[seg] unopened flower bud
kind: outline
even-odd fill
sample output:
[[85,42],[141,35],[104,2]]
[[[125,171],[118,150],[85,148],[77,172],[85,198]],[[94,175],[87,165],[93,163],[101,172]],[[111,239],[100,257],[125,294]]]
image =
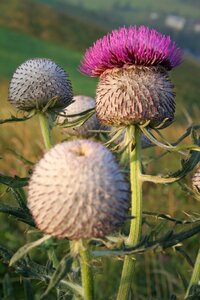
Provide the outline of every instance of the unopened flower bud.
[[112,153],[101,144],[86,140],[76,140],[57,145],[44,155],[44,156],[36,166],[31,179],[29,187],[28,205],[32,215],[39,229],[46,233],[56,237],[73,239],[99,237],[103,237],[119,227],[126,220],[129,203],[129,188],[120,170],[113,157]]
[[26,61],[18,67],[14,73],[10,83],[9,90],[9,100],[13,106],[20,110],[29,111],[33,109],[41,109],[45,107],[49,101],[55,98],[54,108],[63,108],[67,106],[71,103],[72,99],[72,90],[71,83],[66,73],[63,69],[50,59],[42,58],[35,58]]

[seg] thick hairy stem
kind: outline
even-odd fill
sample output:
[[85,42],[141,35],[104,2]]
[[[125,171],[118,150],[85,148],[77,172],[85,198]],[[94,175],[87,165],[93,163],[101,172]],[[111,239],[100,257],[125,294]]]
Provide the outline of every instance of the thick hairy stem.
[[[141,159],[140,154],[141,150],[140,131],[138,127],[131,126],[127,129],[127,133],[129,137],[132,141],[135,136],[135,143],[130,142],[130,147],[129,151],[130,155],[130,171],[131,193],[132,197],[131,204],[131,216],[134,218],[131,220],[130,231],[129,236],[127,240],[127,246],[134,246],[139,243],[140,239],[141,232],[142,214],[142,191],[141,168]],[[124,262],[121,278],[117,299],[118,300],[128,300],[132,282],[133,282],[133,278],[135,271],[136,260],[135,256],[126,256]]]
[[187,291],[184,299],[187,299],[190,293],[190,291],[191,287],[197,285],[199,286],[200,284],[200,248],[196,259],[196,260],[193,271],[192,275]]
[[52,139],[50,126],[47,113],[41,112],[38,113],[40,124],[40,126],[44,142],[45,146],[45,147],[48,151],[52,146],[53,144]]
[[80,243],[82,244],[80,247],[79,253],[80,257],[81,274],[82,280],[83,292],[84,296],[84,300],[93,300],[94,298],[93,280],[92,267],[90,263],[90,254],[86,244],[83,244],[82,240]]

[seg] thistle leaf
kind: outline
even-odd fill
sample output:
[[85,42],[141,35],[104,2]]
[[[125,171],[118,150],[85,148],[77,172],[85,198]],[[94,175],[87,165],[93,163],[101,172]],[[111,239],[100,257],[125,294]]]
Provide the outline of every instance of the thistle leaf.
[[[87,110],[81,113],[72,115],[64,115],[66,119],[64,121],[62,124],[57,124],[61,127],[64,128],[73,127],[77,127],[81,126],[93,115],[95,111],[93,107],[92,109]],[[74,120],[70,121],[69,122],[67,118],[74,118]]]
[[26,254],[31,250],[36,247],[40,245],[46,241],[47,240],[51,238],[49,235],[46,235],[44,236],[40,239],[36,241],[29,243],[25,245],[19,249],[18,250],[12,257],[9,264],[11,266],[15,263]]
[[21,178],[17,176],[13,177],[7,176],[0,174],[0,183],[1,183],[8,186],[12,188],[21,188],[28,185],[28,182],[29,178]]
[[13,216],[18,219],[18,220],[23,222],[31,226],[35,226],[34,222],[32,218],[32,217],[28,211],[28,210],[26,211],[21,208],[16,207],[12,207],[5,204],[0,204],[0,212],[9,214]]
[[[59,283],[66,275],[70,270],[71,266],[71,262],[69,254],[68,254],[64,256],[60,262],[56,270],[51,277],[49,284],[47,288],[43,294],[40,299],[45,299],[45,297],[47,297],[53,288],[55,288]],[[74,284],[71,282],[68,283],[75,286],[75,289],[79,287],[78,285]],[[79,292],[78,293],[79,295]]]
[[22,122],[28,120],[34,116],[35,115],[35,111],[31,111],[30,113],[23,117],[19,118],[15,117],[17,116],[11,115],[11,118],[7,119],[0,119],[0,124],[9,123],[18,122]]

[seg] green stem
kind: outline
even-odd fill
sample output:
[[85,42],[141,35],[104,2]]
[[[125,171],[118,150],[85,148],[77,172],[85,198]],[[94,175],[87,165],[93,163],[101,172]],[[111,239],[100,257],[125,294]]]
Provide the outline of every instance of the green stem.
[[79,251],[80,259],[81,273],[83,290],[84,296],[84,300],[90,300],[94,299],[93,280],[92,267],[90,263],[90,255],[89,250],[88,250],[86,245],[83,245],[83,243],[81,240],[82,244],[81,248]]
[[[142,216],[142,192],[141,187],[142,189],[141,170],[141,159],[140,154],[141,150],[140,133],[140,129],[137,127],[131,126],[127,129],[127,133],[129,136],[129,140],[133,139],[133,135],[135,138],[135,146],[133,150],[133,144],[131,141],[129,150],[130,156],[130,175],[131,189],[132,199],[131,216],[135,217],[131,221],[129,236],[127,242],[127,246],[134,246],[139,243],[140,239],[141,232]],[[118,300],[125,300],[129,299],[129,295],[133,278],[135,271],[136,260],[135,256],[126,256],[124,262],[121,278],[117,299]]]
[[190,290],[192,286],[198,285],[199,287],[200,277],[200,248],[198,252],[198,253],[194,267],[194,268],[190,282],[184,299],[187,299],[190,294]]
[[52,146],[53,144],[52,140],[51,131],[50,127],[47,113],[40,112],[38,113],[40,124],[40,126],[44,142],[45,146],[45,147],[48,151]]

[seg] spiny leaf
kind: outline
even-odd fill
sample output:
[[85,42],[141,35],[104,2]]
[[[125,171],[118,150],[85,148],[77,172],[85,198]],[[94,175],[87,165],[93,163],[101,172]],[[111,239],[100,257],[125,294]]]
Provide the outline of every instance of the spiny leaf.
[[66,275],[70,270],[71,265],[71,261],[69,255],[70,254],[68,254],[64,256],[60,262],[56,270],[51,277],[49,284],[46,290],[41,297],[41,299],[43,299],[48,296],[52,289],[56,287],[59,283]]
[[190,154],[190,155],[186,160],[182,160],[182,168],[169,176],[174,177],[178,177],[182,178],[184,177],[195,168],[198,163],[199,163],[200,159],[200,152],[195,151],[191,151]]
[[12,257],[9,264],[11,266],[15,263],[26,254],[31,250],[36,247],[40,245],[47,240],[51,238],[49,235],[45,235],[45,236],[38,240],[27,244],[20,248]]
[[15,117],[17,116],[11,115],[11,118],[7,119],[0,119],[0,124],[8,123],[17,122],[22,122],[28,120],[34,116],[35,114],[35,112],[33,111],[31,112],[26,116],[19,118]]
[[[77,115],[77,114],[65,116],[66,118],[63,122],[62,124],[58,124],[59,126],[63,128],[74,127],[78,127],[83,125],[94,113],[94,109],[90,109],[88,110],[83,112]],[[67,121],[69,120],[67,118],[73,119],[71,121]]]
[[[60,97],[57,96],[53,97],[53,98],[49,100],[45,106],[44,108],[43,106],[42,112],[45,112],[43,113],[48,112],[46,111],[50,109],[50,108],[54,107],[56,103],[59,99],[59,98]],[[36,103],[38,107],[38,103],[36,101]],[[40,112],[39,106],[38,109]]]
[[7,150],[11,152],[11,153],[15,155],[16,159],[17,158],[25,164],[28,165],[33,166],[34,164],[34,163],[24,157],[16,151],[13,149],[8,148]]
[[[34,279],[39,280],[45,283],[46,284],[48,284],[51,279],[52,274],[48,274],[46,271],[46,267],[38,264],[34,262],[27,257],[25,258],[27,259],[21,259],[19,260],[12,266],[16,273],[17,273],[21,275],[26,278]],[[69,291],[69,289],[76,292],[78,294],[83,297],[83,291],[82,287],[77,284],[65,280],[61,280],[58,285],[57,289],[64,292],[65,291]],[[13,255],[13,252],[0,245],[0,257],[3,261],[4,263],[8,264],[10,260]]]
[[15,199],[20,207],[21,208],[25,210],[25,211],[29,211],[28,210],[26,203],[26,195],[23,189],[23,188],[18,189],[8,188],[8,190],[10,190]]
[[194,220],[189,219],[185,220],[181,220],[170,216],[169,214],[165,214],[161,213],[161,214],[153,212],[143,211],[143,215],[149,216],[150,217],[154,217],[158,219],[165,219],[169,221],[174,222],[176,224],[191,224],[197,222],[199,222],[200,221],[200,217],[198,220],[198,218]]
[[35,226],[34,222],[31,215],[30,214],[27,209],[26,211],[20,208],[16,207],[12,207],[5,204],[0,204],[0,212],[9,214],[13,216],[18,219],[18,220],[23,222],[29,225],[34,226]]
[[26,178],[21,178],[17,176],[13,177],[7,176],[0,174],[0,183],[4,184],[12,188],[21,188],[28,185],[28,180],[30,179]]
[[179,145],[175,146],[168,143],[169,144],[165,144],[157,140],[154,136],[148,129],[143,126],[140,126],[141,131],[142,131],[147,138],[154,144],[160,147],[161,148],[165,149],[171,152],[178,152],[182,153],[182,150],[191,150],[200,152],[200,147],[198,145],[194,144],[187,144]]
[[122,256],[130,254],[141,253],[143,253],[147,251],[156,249],[160,251],[164,251],[163,250],[177,245],[183,241],[195,235],[200,233],[200,223],[192,228],[187,230],[182,231],[178,233],[173,233],[173,231],[169,231],[165,236],[155,240],[149,240],[148,236],[143,239],[139,244],[133,247],[126,248],[124,247],[120,249],[108,250],[98,250],[92,251],[92,255],[96,257],[111,256]]

